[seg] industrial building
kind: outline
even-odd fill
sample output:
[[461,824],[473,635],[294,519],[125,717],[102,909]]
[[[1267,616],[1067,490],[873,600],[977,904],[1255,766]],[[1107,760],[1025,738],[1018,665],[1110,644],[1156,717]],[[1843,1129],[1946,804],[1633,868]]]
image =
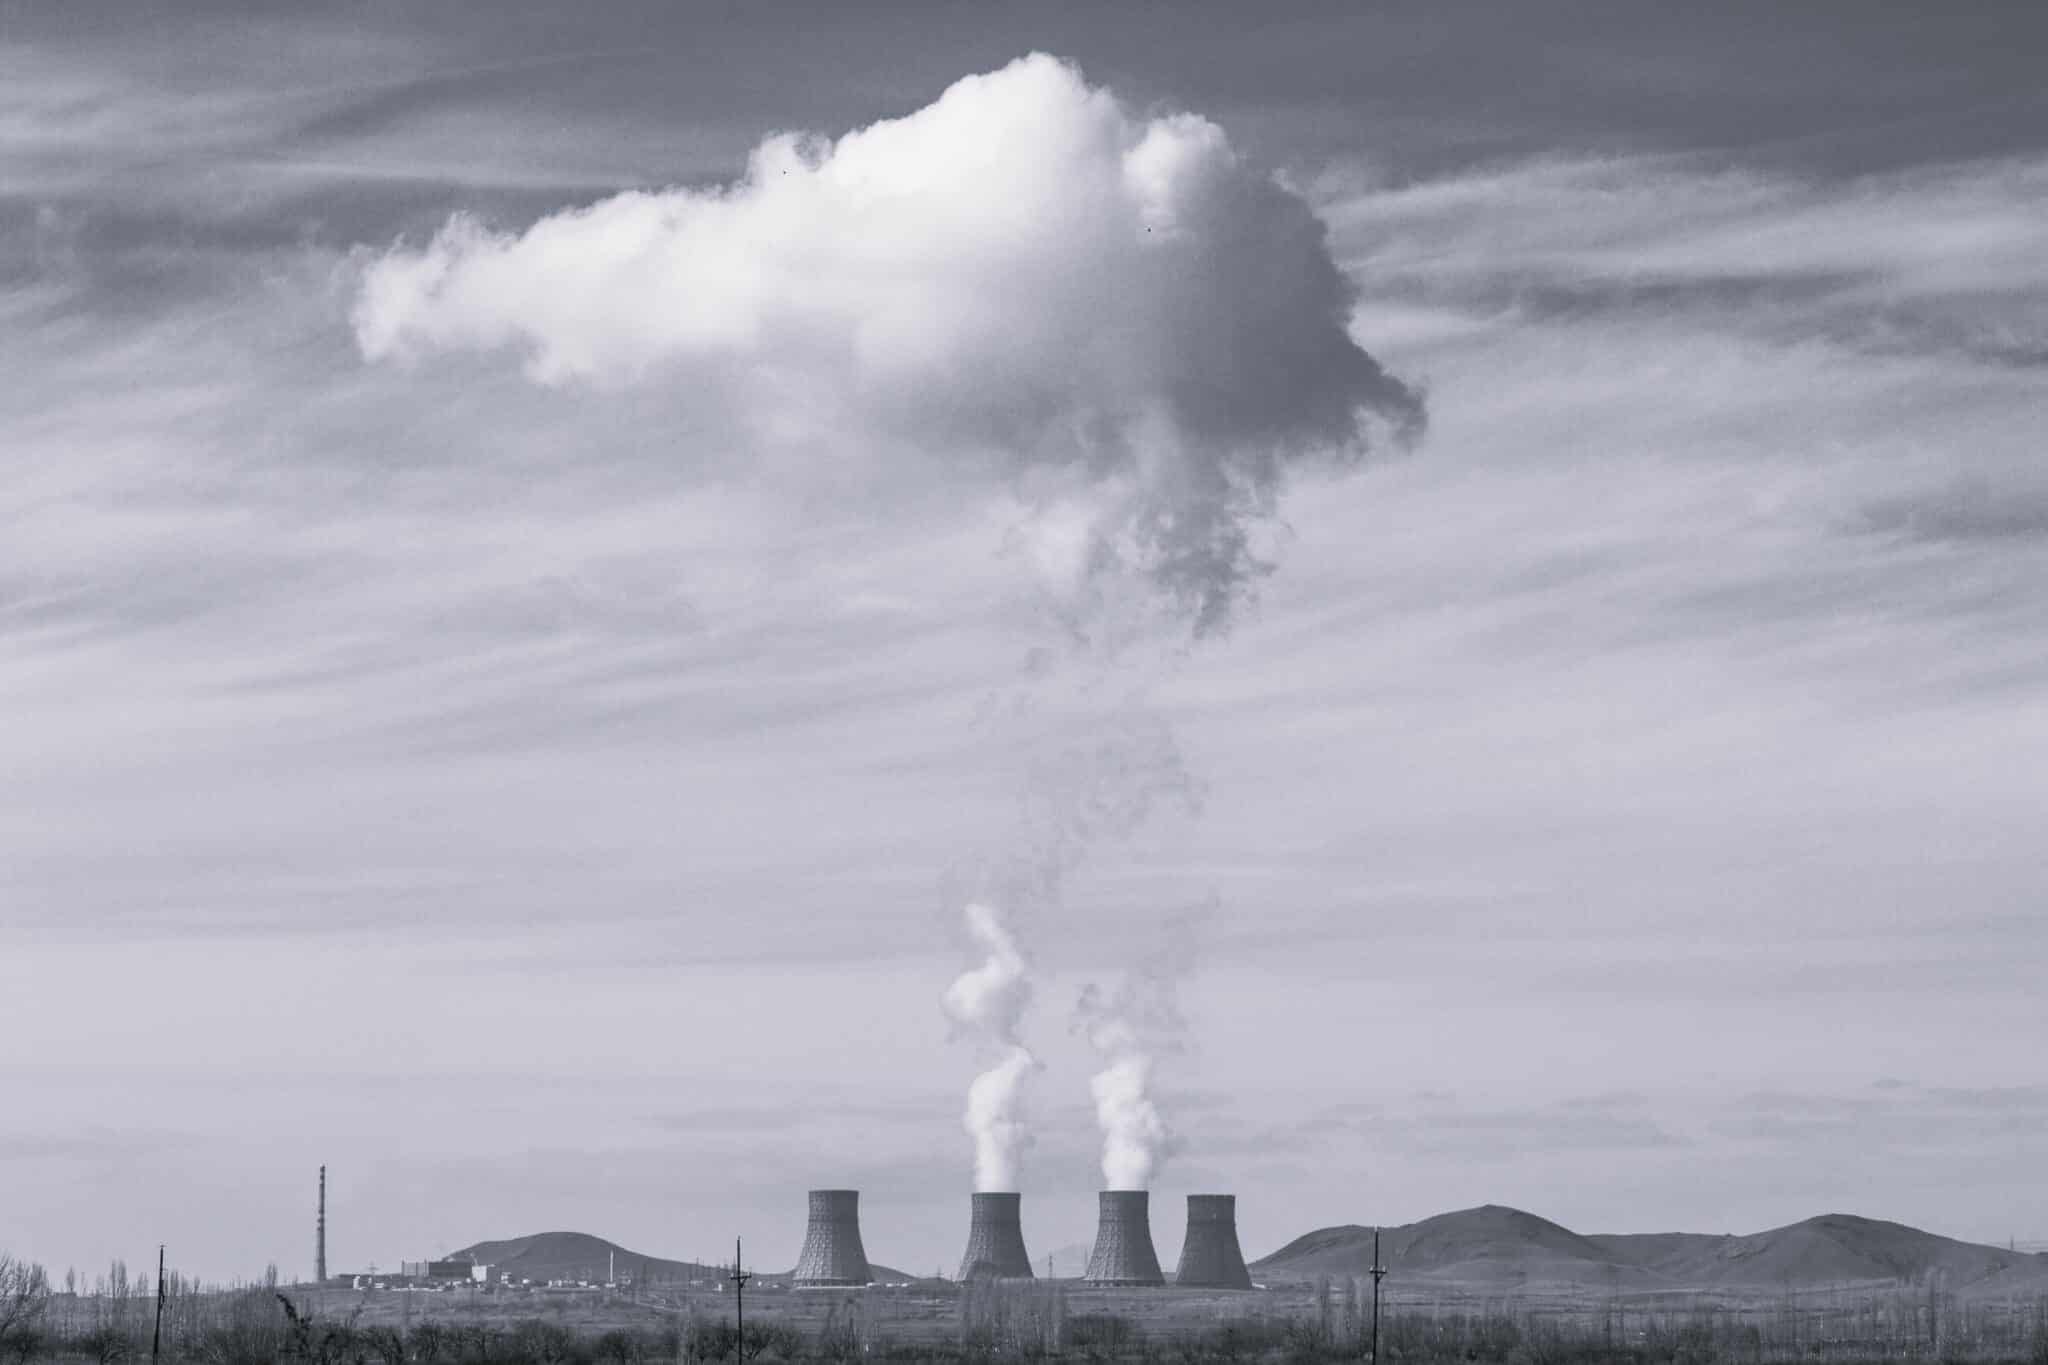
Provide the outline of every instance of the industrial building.
[[492,1267],[461,1259],[447,1260],[408,1261],[401,1264],[401,1273],[406,1279],[436,1284],[457,1283],[489,1283],[492,1278]]
[[1253,1285],[1239,1243],[1235,1221],[1234,1196],[1226,1194],[1192,1194],[1187,1197],[1187,1228],[1175,1282],[1180,1286],[1231,1289],[1251,1289]]
[[1163,1285],[1164,1280],[1149,1230],[1149,1193],[1140,1189],[1099,1192],[1099,1226],[1083,1282],[1096,1287],[1139,1287]]
[[1013,1192],[977,1192],[972,1195],[971,1219],[967,1247],[961,1262],[958,1278],[963,1281],[979,1278],[1033,1278],[1033,1272],[1021,1233],[1020,1194]]
[[873,1278],[863,1245],[858,1220],[858,1191],[846,1189],[823,1189],[809,1191],[809,1215],[805,1239],[792,1280],[796,1288],[837,1288],[866,1286]]

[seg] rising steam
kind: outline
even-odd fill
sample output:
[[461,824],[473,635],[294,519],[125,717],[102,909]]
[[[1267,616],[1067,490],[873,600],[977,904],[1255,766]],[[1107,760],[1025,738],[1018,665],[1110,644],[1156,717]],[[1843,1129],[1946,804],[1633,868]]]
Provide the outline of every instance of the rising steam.
[[1164,1161],[1179,1149],[1179,1143],[1155,1101],[1153,1087],[1156,1058],[1183,1050],[1186,1022],[1178,1004],[1178,983],[1191,961],[1193,916],[1178,916],[1169,922],[1159,949],[1147,963],[1127,973],[1112,994],[1091,982],[1080,990],[1073,1023],[1107,1064],[1091,1078],[1090,1087],[1103,1140],[1102,1168],[1106,1190],[1146,1190]]
[[1028,965],[998,911],[983,903],[971,903],[965,913],[969,934],[985,956],[982,963],[959,976],[944,994],[943,1007],[958,1031],[971,1036],[984,1051],[995,1053],[998,1059],[971,1082],[963,1123],[975,1149],[975,1188],[979,1191],[1015,1191],[1020,1156],[1029,1139],[1021,1109],[1023,1082],[1040,1065],[1021,1040],[1022,1019],[1032,993]]
[[981,878],[996,895],[967,905],[967,929],[984,961],[952,982],[942,1002],[958,1033],[972,1037],[993,1062],[970,1086],[965,1122],[976,1150],[976,1189],[986,1191],[1016,1190],[1019,1157],[1030,1141],[1021,1106],[1022,1085],[1039,1064],[1022,1042],[1022,1019],[1030,997],[1030,973],[1009,919],[993,907],[996,902],[1028,913],[1058,905],[1066,881],[1098,842],[1130,834],[1162,803],[1197,811],[1202,787],[1187,770],[1180,747],[1161,716],[1128,701],[1108,714],[1089,714],[1078,724],[1070,720],[1049,734],[1035,734],[1018,828],[1007,856],[982,870]]
[[[1379,439],[1411,440],[1423,427],[1423,402],[1349,336],[1355,289],[1330,258],[1324,226],[1300,197],[1244,160],[1216,125],[1194,114],[1136,115],[1066,62],[1037,53],[953,85],[928,107],[836,138],[779,133],[756,147],[742,176],[724,187],[624,193],[505,232],[458,214],[426,243],[365,257],[351,320],[366,358],[407,364],[446,351],[510,351],[536,383],[588,391],[656,385],[735,436],[747,459],[808,478],[852,466],[881,494],[908,484],[962,489],[963,520],[999,494],[1027,509],[1013,541],[1071,638],[1094,646],[1132,620],[1185,641],[1220,632],[1269,566],[1259,546],[1291,474],[1303,466],[1345,467]],[[996,903],[1015,915],[1051,900],[1089,842],[1132,829],[1160,798],[1198,799],[1162,719],[1110,716],[1099,745],[1058,759],[1038,782],[1047,817],[988,881]],[[1005,914],[979,901],[965,913],[982,961],[946,991],[945,1011],[989,1060],[967,1096],[978,1189],[1014,1190],[1022,1147],[1021,1090],[1037,1064],[1021,1038],[1031,976]],[[1159,1040],[1137,992],[1083,1001],[1090,1037],[1108,1061],[1093,1083],[1111,1188],[1143,1188],[1173,1144],[1149,1093]]]
[[1090,1087],[1104,1141],[1102,1164],[1105,1190],[1146,1190],[1173,1137],[1150,1095],[1152,1061],[1148,1056],[1134,1052],[1121,1056],[1091,1078]]
[[1032,560],[1081,613],[1106,580],[1135,580],[1195,635],[1219,628],[1265,568],[1252,531],[1271,514],[1291,466],[1358,459],[1375,427],[1403,440],[1421,429],[1422,402],[1348,336],[1354,289],[1330,258],[1324,227],[1300,198],[1243,160],[1218,127],[1193,113],[1141,118],[1058,58],[1034,55],[956,83],[925,109],[831,139],[782,133],[758,145],[742,178],[721,188],[624,193],[505,233],[457,215],[422,249],[399,247],[367,262],[352,314],[357,342],[368,359],[406,361],[436,352],[503,349],[518,354],[537,383],[574,386],[661,385],[734,419],[759,458],[936,462],[1005,484],[1038,512],[1027,530]]
[[1198,815],[1206,795],[1204,784],[1192,773],[1172,728],[1158,711],[1130,698],[1109,711],[1087,710],[1060,719],[1027,736],[1028,755],[1016,831],[1009,854],[986,872],[1005,902],[1026,909],[1058,904],[1066,883],[1097,845],[1129,837],[1163,807]]

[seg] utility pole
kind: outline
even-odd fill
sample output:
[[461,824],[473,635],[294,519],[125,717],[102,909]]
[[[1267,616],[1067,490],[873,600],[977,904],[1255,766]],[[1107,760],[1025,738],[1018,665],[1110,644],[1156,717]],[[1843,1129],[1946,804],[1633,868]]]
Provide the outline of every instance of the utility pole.
[[735,1238],[735,1258],[732,1271],[728,1278],[735,1284],[737,1334],[735,1347],[736,1361],[743,1365],[745,1360],[744,1339],[744,1284],[753,1277],[742,1269],[741,1239]]
[[1369,1272],[1373,1283],[1373,1293],[1371,1313],[1371,1365],[1379,1365],[1378,1358],[1380,1319],[1381,1281],[1389,1271],[1381,1261],[1380,1246],[1380,1229],[1375,1227],[1372,1265]]
[[164,1282],[165,1262],[164,1246],[160,1243],[155,1320],[153,1331],[151,1359],[153,1365],[157,1362],[160,1353],[161,1325],[166,1295]]

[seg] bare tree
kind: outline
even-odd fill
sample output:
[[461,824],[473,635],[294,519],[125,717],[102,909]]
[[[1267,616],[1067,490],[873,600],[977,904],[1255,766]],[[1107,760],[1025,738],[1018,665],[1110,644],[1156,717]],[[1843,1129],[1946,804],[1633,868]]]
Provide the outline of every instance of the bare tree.
[[36,1353],[42,1338],[42,1324],[49,1307],[50,1289],[47,1274],[42,1266],[0,1254],[0,1353],[26,1360]]

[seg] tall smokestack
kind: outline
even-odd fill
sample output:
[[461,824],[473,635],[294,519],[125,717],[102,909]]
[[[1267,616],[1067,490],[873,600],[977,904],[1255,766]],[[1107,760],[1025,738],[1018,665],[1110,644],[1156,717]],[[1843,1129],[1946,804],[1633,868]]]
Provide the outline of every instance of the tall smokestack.
[[977,1192],[972,1195],[972,1214],[967,1248],[962,1260],[958,1277],[962,1281],[986,1277],[1013,1278],[1033,1278],[1033,1272],[1021,1233],[1020,1194],[1012,1192]]
[[1083,1280],[1086,1284],[1108,1287],[1160,1286],[1164,1281],[1149,1230],[1149,1193],[1143,1190],[1113,1190],[1099,1192],[1099,1227],[1091,1255]]
[[872,1277],[858,1226],[858,1190],[810,1190],[807,1234],[793,1278],[796,1287],[857,1287],[867,1285]]
[[326,1226],[326,1169],[323,1164],[319,1169],[319,1188],[316,1224],[316,1285],[324,1285],[328,1277],[325,1240]]
[[1210,1288],[1249,1289],[1253,1287],[1240,1247],[1235,1224],[1234,1195],[1221,1194],[1192,1194],[1187,1197],[1187,1231],[1176,1277],[1176,1285]]

